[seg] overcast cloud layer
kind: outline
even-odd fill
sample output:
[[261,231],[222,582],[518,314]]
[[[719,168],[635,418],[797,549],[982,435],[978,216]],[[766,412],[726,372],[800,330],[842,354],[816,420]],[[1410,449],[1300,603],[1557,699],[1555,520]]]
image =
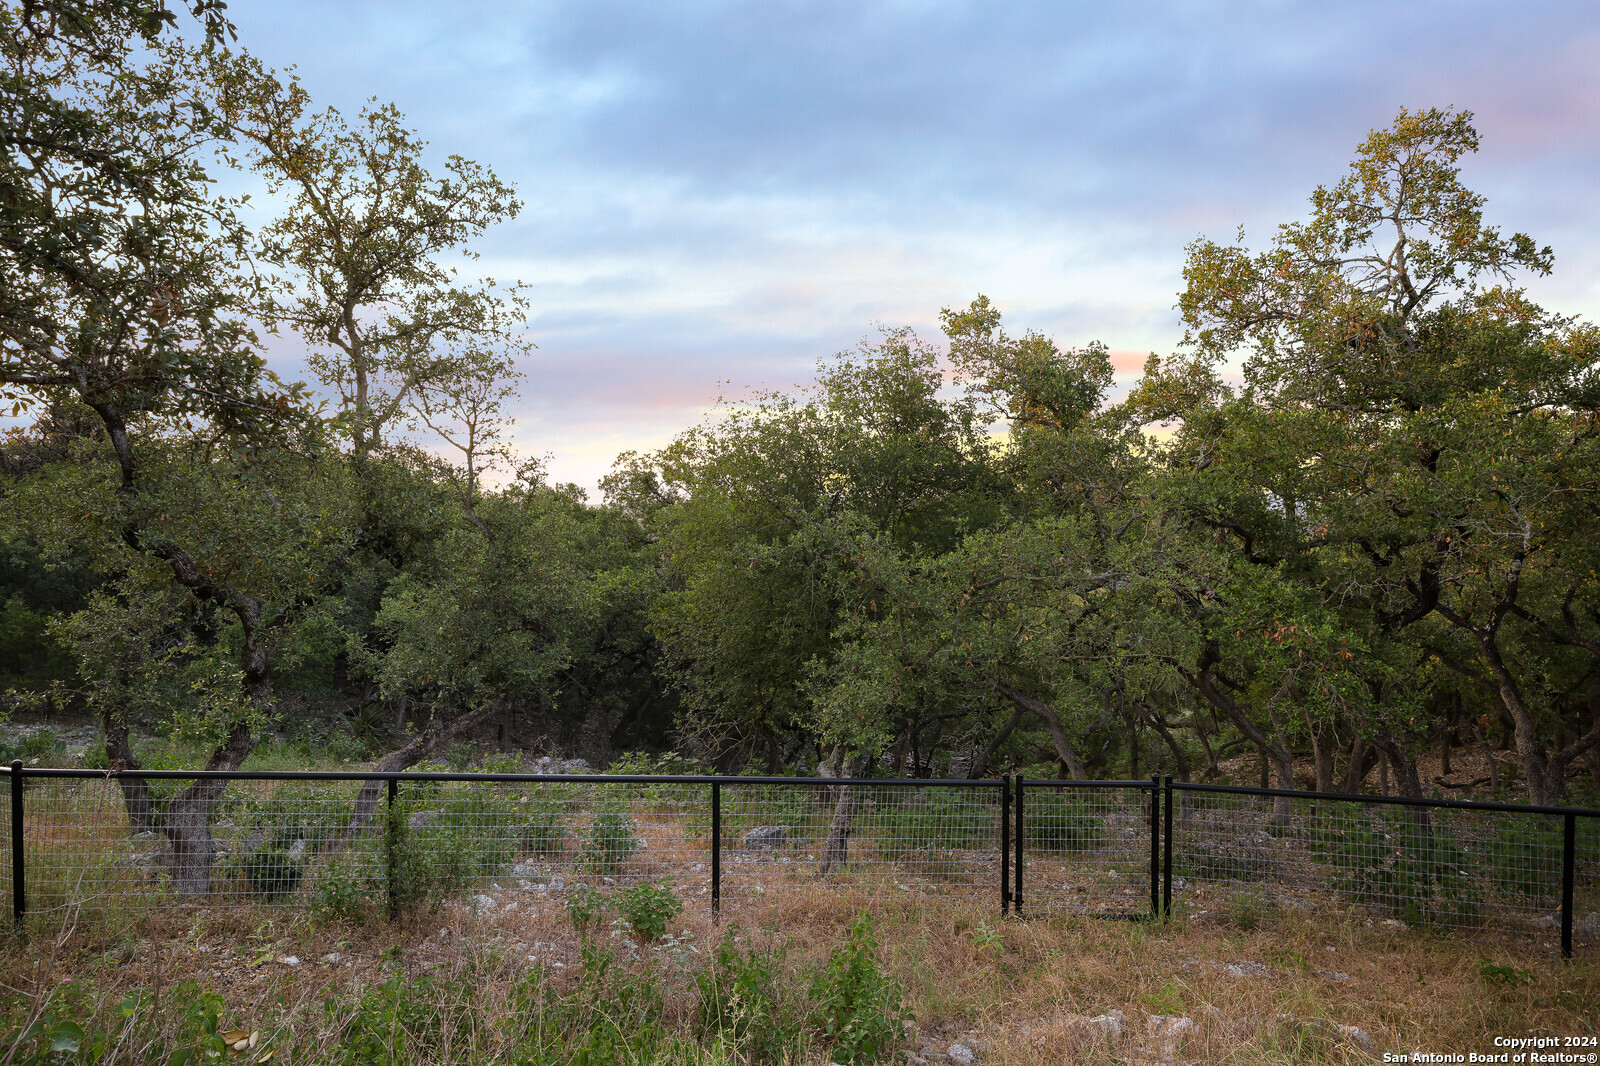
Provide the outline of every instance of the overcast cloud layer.
[[[987,293],[1015,331],[1036,327],[1068,345],[1103,340],[1131,367],[1140,353],[1172,350],[1181,332],[1174,309],[1184,245],[1198,235],[1229,238],[1240,223],[1258,246],[1278,222],[1301,217],[1311,188],[1337,179],[1367,129],[1388,124],[1400,106],[1473,109],[1484,147],[1464,168],[1468,183],[1489,197],[1489,221],[1554,245],[1558,271],[1531,289],[1550,308],[1600,318],[1600,9],[1591,3],[1132,3],[663,3],[346,2],[334,0],[233,0],[241,43],[274,67],[295,66],[315,101],[353,112],[368,96],[396,102],[437,152],[478,159],[518,186],[528,209],[480,243],[485,273],[530,282],[537,351],[517,414],[523,451],[552,454],[552,475],[592,486],[621,449],[654,447],[699,418],[722,386],[786,386],[808,379],[816,359],[852,345],[877,323],[909,324],[934,337],[939,309]],[[272,345],[283,372],[296,373],[293,343]]]

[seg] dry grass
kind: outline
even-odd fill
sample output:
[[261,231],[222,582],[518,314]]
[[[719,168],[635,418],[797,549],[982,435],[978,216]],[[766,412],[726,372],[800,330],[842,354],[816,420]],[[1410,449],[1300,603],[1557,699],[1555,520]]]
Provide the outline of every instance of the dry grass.
[[[1017,921],[965,906],[877,900],[872,904],[885,965],[904,986],[918,1025],[908,1050],[932,1059],[958,1040],[976,1049],[981,1062],[1020,1064],[1075,1062],[1338,1063],[1375,1061],[1385,1051],[1488,1052],[1494,1036],[1591,1035],[1600,1019],[1600,968],[1592,958],[1571,962],[1355,924],[1323,924],[1288,915],[1268,930],[1242,931],[1219,922],[1177,921],[1166,926],[1073,919]],[[43,934],[27,950],[7,950],[0,971],[16,1016],[65,978],[92,985],[102,1011],[139,989],[159,997],[187,977],[225,997],[230,1025],[283,1029],[282,1042],[313,1063],[337,1036],[341,1019],[323,1008],[326,1000],[350,1002],[394,972],[443,978],[436,987],[470,982],[481,1015],[437,1061],[497,1062],[492,1042],[483,1042],[513,983],[537,963],[554,990],[570,987],[580,969],[580,941],[558,904],[523,904],[481,917],[453,902],[434,914],[418,913],[395,925],[316,926],[303,917],[246,911],[167,914],[124,925],[80,925],[56,953]],[[743,904],[724,916],[756,938],[788,943],[790,966],[814,965],[824,959],[863,900],[846,894],[780,903]],[[665,955],[643,952],[669,979],[668,1022],[688,1033],[695,1013],[692,985],[672,981]],[[704,949],[723,933],[697,907],[672,924]],[[1482,972],[1485,953],[1495,965],[1525,972],[1531,983],[1495,983]],[[1151,1035],[1154,1016],[1187,1017],[1174,1038]],[[1120,1036],[1089,1019],[1120,1013]]]

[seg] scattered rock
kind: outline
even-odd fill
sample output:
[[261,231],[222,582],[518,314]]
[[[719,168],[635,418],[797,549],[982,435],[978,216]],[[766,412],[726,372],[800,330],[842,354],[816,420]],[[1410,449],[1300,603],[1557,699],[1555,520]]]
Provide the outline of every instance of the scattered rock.
[[1392,918],[1381,920],[1380,927],[1394,931],[1403,932],[1407,931],[1409,927],[1403,922]]
[[1349,975],[1341,971],[1315,970],[1315,974],[1327,980],[1338,982],[1342,982],[1350,980]]
[[1148,1019],[1149,1032],[1152,1037],[1164,1043],[1176,1042],[1185,1034],[1194,1030],[1195,1024],[1192,1018],[1185,1016],[1151,1015]]
[[267,833],[263,830],[258,828],[251,831],[240,845],[240,854],[245,857],[253,856],[264,847],[267,841]]
[[479,894],[472,897],[468,902],[468,907],[474,915],[482,915],[491,913],[497,908],[497,902],[490,896],[483,894]]
[[1248,977],[1259,977],[1266,976],[1269,972],[1268,967],[1263,963],[1251,961],[1242,961],[1238,962],[1225,964],[1225,969],[1232,976],[1241,978]]
[[445,812],[441,810],[426,810],[416,812],[410,815],[407,820],[409,828],[413,830],[421,830],[437,819]]
[[1121,1010],[1113,1010],[1108,1013],[1092,1017],[1085,1017],[1080,1019],[1082,1025],[1102,1036],[1113,1039],[1121,1036],[1123,1025],[1124,1015]]
[[292,859],[298,861],[303,860],[307,850],[307,844],[306,839],[302,838],[295,841],[287,850],[286,854]]
[[779,848],[785,843],[788,827],[783,825],[756,826],[743,836],[743,847],[747,850],[771,850]]
[[976,1060],[976,1055],[972,1048],[961,1042],[950,1044],[946,1052],[946,1056],[949,1061],[965,1066],[971,1066]]
[[298,956],[288,955],[278,957],[277,961],[282,964],[288,967],[297,967],[300,963]]
[[551,877],[548,887],[550,891],[557,892],[564,891],[566,884],[565,878],[560,875],[555,875]]
[[342,955],[338,952],[331,952],[321,957],[320,962],[326,965],[335,965],[342,961]]
[[1342,1038],[1370,1053],[1376,1053],[1376,1048],[1374,1042],[1369,1034],[1358,1026],[1335,1024],[1334,1028]]
[[907,1066],[927,1066],[927,1059],[908,1048],[902,1051],[902,1056]]

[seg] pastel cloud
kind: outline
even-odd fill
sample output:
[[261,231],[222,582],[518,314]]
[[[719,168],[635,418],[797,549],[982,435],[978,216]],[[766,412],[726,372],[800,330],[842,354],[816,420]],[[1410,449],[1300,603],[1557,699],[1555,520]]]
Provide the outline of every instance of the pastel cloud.
[[1592,186],[1600,155],[1600,9],[1578,1],[1509,6],[1484,0],[1323,4],[1262,0],[1225,6],[1176,2],[978,4],[929,0],[646,3],[642,0],[562,0],[542,3],[234,0],[242,41],[272,65],[296,64],[313,98],[351,111],[369,96],[395,100],[437,149],[487,162],[521,188],[529,208],[482,243],[484,271],[532,284],[536,343],[518,440],[531,452],[551,451],[554,474],[592,485],[620,449],[660,442],[699,418],[721,383],[782,386],[807,379],[817,358],[852,345],[877,322],[908,323],[935,337],[938,309],[988,294],[1014,329],[1039,328],[1065,344],[1110,343],[1119,378],[1137,374],[1150,350],[1169,351],[1182,333],[1174,306],[1184,243],[1201,234],[1227,238],[1241,222],[1256,243],[1302,210],[1313,185],[1336,179],[1365,130],[1386,124],[1400,106],[1456,105],[1477,111],[1484,150],[1465,165],[1469,182],[1490,196],[1490,218],[1556,245],[1558,274],[1533,286],[1534,296],[1567,313],[1600,314],[1600,216]]

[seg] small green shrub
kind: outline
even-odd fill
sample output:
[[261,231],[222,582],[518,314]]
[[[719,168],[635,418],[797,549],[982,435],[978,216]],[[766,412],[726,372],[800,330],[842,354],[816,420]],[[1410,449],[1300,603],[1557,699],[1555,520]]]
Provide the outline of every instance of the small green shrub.
[[785,950],[747,946],[740,950],[740,928],[731,925],[717,946],[710,964],[695,978],[698,996],[696,1022],[700,1038],[718,1037],[735,1052],[753,1063],[784,1063],[801,1061],[805,1046],[805,1016],[796,1002],[797,996],[784,979]]
[[616,892],[615,901],[616,910],[638,936],[647,941],[657,940],[666,933],[668,922],[682,912],[683,905],[673,892],[669,882],[658,886],[641,884]]
[[877,943],[869,915],[863,911],[851,925],[846,943],[833,951],[825,967],[815,974],[811,987],[814,1024],[823,1040],[831,1048],[829,1060],[849,1066],[876,1062],[885,1057],[904,1036],[904,1024],[910,1017],[903,1003],[904,989],[884,972],[877,955]]
[[1487,958],[1479,958],[1479,973],[1485,984],[1495,988],[1512,989],[1535,984],[1536,980],[1531,971],[1519,969],[1509,966],[1495,964]]
[[330,864],[319,877],[312,893],[311,911],[314,921],[360,925],[369,920],[385,896],[383,885],[364,870],[345,860],[341,859]]
[[541,790],[530,800],[518,800],[519,817],[521,824],[521,844],[524,850],[538,856],[558,855],[566,851],[567,839],[563,802],[559,797],[547,795]]
[[987,796],[968,790],[930,788],[920,789],[914,794],[896,796],[894,801],[881,807],[876,818],[876,841],[879,852],[887,857],[925,853],[947,853],[954,850],[981,847],[993,840],[997,831],[996,813]]
[[579,863],[585,869],[596,874],[616,874],[621,867],[639,848],[634,821],[623,804],[608,797],[598,803],[591,821],[584,831],[580,852]]
[[265,847],[243,858],[239,864],[241,873],[251,893],[270,902],[280,901],[294,894],[299,888],[304,875],[303,863],[282,849],[271,847]]
[[581,932],[594,924],[607,908],[607,901],[603,894],[594,889],[584,885],[577,885],[569,891],[566,902],[566,909],[575,929]]
[[1271,907],[1271,898],[1253,889],[1236,895],[1229,901],[1234,925],[1242,931],[1248,932],[1257,929],[1269,914]]

